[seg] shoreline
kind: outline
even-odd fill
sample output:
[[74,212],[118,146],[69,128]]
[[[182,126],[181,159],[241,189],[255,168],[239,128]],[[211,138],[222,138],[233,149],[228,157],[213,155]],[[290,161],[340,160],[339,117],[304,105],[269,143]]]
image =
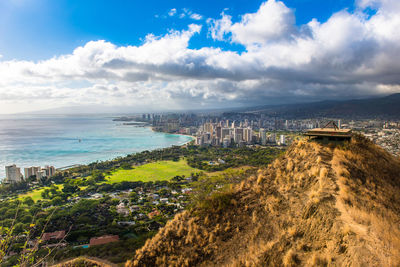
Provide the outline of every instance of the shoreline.
[[[186,136],[192,138],[191,142],[192,141],[196,139],[196,137],[195,136],[186,134],[176,133],[170,133],[161,131],[157,131],[153,129],[155,128],[152,126],[147,126],[154,132],[168,134],[173,135]],[[184,145],[188,143],[188,142],[184,144]]]
[[[139,127],[150,128],[153,132],[158,133],[156,132],[160,133],[172,135],[176,135],[189,137],[193,140],[190,140],[182,144],[176,146],[182,147],[186,145],[192,141],[196,139],[196,137],[189,135],[174,133],[169,133],[157,131],[154,130],[152,126],[136,126]],[[118,156],[114,158],[112,158],[108,160],[103,160],[106,161],[111,161],[119,157],[126,157],[133,153],[130,153],[122,156]],[[150,151],[162,149],[168,148],[173,146],[175,145],[171,145],[166,147],[149,150]],[[85,166],[83,165],[88,165],[95,162],[91,162],[87,164],[79,164],[79,163],[76,165]],[[132,152],[135,153],[140,153],[142,152],[146,150],[143,150],[143,151],[137,152]],[[70,169],[69,167],[68,169],[64,169],[63,171]],[[73,168],[72,166],[71,168]]]
[[[86,163],[82,163],[82,161],[76,163],[70,164],[68,165],[78,165],[82,166],[91,164],[96,162],[97,161],[101,162],[102,161],[111,161],[117,158],[121,157],[125,157],[131,154],[140,153],[146,150],[152,151],[155,150],[168,148],[174,146],[179,146],[181,147],[186,145],[192,141],[196,138],[193,136],[183,134],[173,133],[169,133],[157,131],[154,130],[152,126],[148,125],[144,126],[138,125],[133,126],[136,127],[150,128],[151,131],[155,133],[157,132],[159,133],[173,135],[190,137],[191,139],[182,143],[176,144],[178,145],[171,144],[167,146],[160,148],[148,149],[144,149],[140,151],[134,152],[130,152],[128,153],[115,156],[111,156],[110,158],[102,160],[96,159],[90,161]],[[61,171],[57,169],[68,167],[64,165],[60,167],[56,167],[55,165],[51,164],[47,164],[47,163],[43,165],[42,163],[38,164],[38,163],[29,164],[25,166],[18,163],[14,163],[17,164],[21,169],[22,175],[23,173],[23,168],[33,166],[41,166],[50,165],[55,166],[57,171]],[[4,173],[4,177],[0,177],[0,183],[2,183],[6,178],[5,174]],[[71,168],[67,168],[62,170],[63,171],[73,168],[72,166]],[[9,165],[14,164],[13,162]],[[3,166],[4,167],[8,165]]]

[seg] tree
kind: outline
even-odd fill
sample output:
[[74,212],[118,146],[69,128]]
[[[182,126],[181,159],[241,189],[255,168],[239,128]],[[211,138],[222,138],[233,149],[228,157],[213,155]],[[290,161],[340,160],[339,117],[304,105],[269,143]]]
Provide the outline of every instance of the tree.
[[53,206],[58,206],[62,204],[63,202],[62,198],[59,196],[54,197],[51,201]]
[[137,193],[135,192],[131,192],[129,195],[129,196],[131,203],[136,203],[138,201],[139,197]]
[[73,194],[79,191],[80,190],[78,186],[76,185],[65,184],[63,189],[62,190],[64,193],[69,194]]
[[42,198],[47,199],[51,198],[50,197],[50,190],[49,189],[45,189],[41,194]]
[[102,172],[98,170],[94,170],[92,173],[92,176],[93,178],[96,182],[103,181],[105,177],[104,176]]
[[31,215],[27,214],[25,215],[21,218],[21,221],[24,223],[31,223],[33,221],[33,217]]
[[125,162],[121,164],[121,168],[127,170],[132,169],[132,165],[130,163],[126,162]]
[[32,198],[28,196],[29,197],[25,197],[23,200],[23,203],[26,205],[30,206],[34,204],[34,202]]

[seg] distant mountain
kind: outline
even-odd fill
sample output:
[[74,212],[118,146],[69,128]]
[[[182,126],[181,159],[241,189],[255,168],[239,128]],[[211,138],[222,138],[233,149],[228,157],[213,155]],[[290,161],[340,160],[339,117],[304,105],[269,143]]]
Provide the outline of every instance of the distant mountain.
[[258,171],[257,176],[253,176],[231,188],[211,195],[197,206],[177,215],[140,249],[133,253],[133,259],[126,264],[127,267],[146,266],[400,266],[400,178],[400,161],[362,136],[356,136],[351,142],[343,146],[335,148],[315,142],[299,141],[291,146],[286,153],[269,166]]
[[340,117],[344,118],[348,117],[359,118],[393,118],[400,119],[400,93],[396,93],[385,97],[375,98],[339,101],[325,101],[309,103],[284,105],[272,106],[264,106],[246,109],[246,112],[251,112],[275,116],[281,116],[291,118],[301,118],[324,117]]

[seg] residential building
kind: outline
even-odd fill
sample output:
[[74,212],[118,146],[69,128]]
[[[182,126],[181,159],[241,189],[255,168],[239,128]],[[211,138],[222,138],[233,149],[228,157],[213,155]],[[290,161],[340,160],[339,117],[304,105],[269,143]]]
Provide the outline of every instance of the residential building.
[[65,230],[62,230],[60,231],[45,233],[42,235],[42,239],[43,241],[58,240],[64,239],[66,234]]
[[40,170],[41,172],[41,168],[40,166],[36,167],[33,166],[33,167],[24,168],[24,175],[25,179],[26,179],[32,176],[37,176],[37,174]]
[[22,176],[20,168],[18,168],[14,163],[13,165],[7,166],[5,167],[6,175],[6,182],[11,183],[21,182],[23,176]]
[[253,136],[252,129],[250,128],[246,128],[242,131],[244,132],[244,136],[243,138],[246,143],[249,144],[252,142],[252,134]]
[[104,236],[91,238],[89,243],[90,245],[91,246],[100,245],[109,243],[114,242],[118,242],[119,240],[119,236],[117,235],[106,235]]

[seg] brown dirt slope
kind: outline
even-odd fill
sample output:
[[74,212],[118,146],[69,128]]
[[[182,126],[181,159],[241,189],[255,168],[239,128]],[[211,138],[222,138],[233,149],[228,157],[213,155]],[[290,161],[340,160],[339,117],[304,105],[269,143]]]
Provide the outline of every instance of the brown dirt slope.
[[80,257],[73,259],[64,261],[60,263],[50,266],[52,267],[117,267],[117,265],[104,260],[98,258],[88,257]]
[[360,136],[356,136],[349,144],[334,147],[311,142],[301,141],[291,146],[285,155],[277,160],[267,168],[258,171],[257,177],[250,177],[239,185],[235,186],[229,191],[214,195],[198,207],[178,215],[163,228],[137,252],[135,256],[126,266],[317,266],[400,266],[400,161]]

